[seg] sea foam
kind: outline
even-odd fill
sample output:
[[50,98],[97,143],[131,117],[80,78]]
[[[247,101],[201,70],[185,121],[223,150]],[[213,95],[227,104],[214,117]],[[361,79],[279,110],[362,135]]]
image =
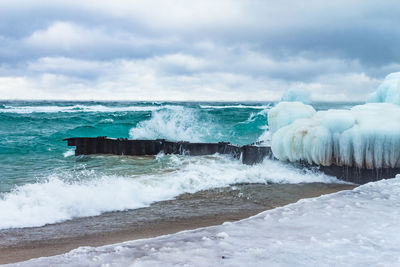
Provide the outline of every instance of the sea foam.
[[52,113],[63,112],[67,113],[84,112],[99,112],[103,113],[120,112],[140,112],[151,111],[170,108],[172,109],[178,107],[173,105],[155,106],[122,106],[118,107],[114,106],[96,105],[74,105],[64,106],[52,105],[46,106],[42,105],[38,106],[15,106],[5,105],[4,108],[0,108],[0,113],[15,113],[19,114],[42,113]]
[[165,139],[173,141],[184,141],[199,142],[204,141],[211,136],[211,130],[216,127],[210,122],[206,120],[201,120],[197,111],[193,109],[181,107],[178,107],[174,109],[166,109],[154,111],[152,113],[152,117],[148,120],[140,122],[137,126],[131,129],[129,135],[133,139]]
[[192,157],[159,155],[155,160],[159,160],[164,157],[169,157],[171,164],[175,167],[163,173],[156,172],[151,174],[129,176],[107,175],[92,171],[83,171],[74,174],[81,179],[71,179],[72,173],[61,173],[50,175],[46,181],[18,186],[11,192],[0,194],[0,229],[22,227],[42,226],[46,224],[60,222],[74,218],[99,215],[105,212],[139,208],[148,206],[153,202],[171,199],[183,193],[192,193],[202,190],[227,186],[238,183],[265,183],[269,182],[282,183],[325,182],[338,182],[338,180],[318,172],[300,170],[277,161],[265,160],[262,164],[251,166],[243,165],[238,161],[222,156]]
[[271,107],[268,105],[247,105],[240,104],[236,105],[200,105],[201,108],[206,109],[265,109]]
[[70,157],[74,155],[75,155],[75,149],[68,149],[67,151],[63,153],[64,158]]

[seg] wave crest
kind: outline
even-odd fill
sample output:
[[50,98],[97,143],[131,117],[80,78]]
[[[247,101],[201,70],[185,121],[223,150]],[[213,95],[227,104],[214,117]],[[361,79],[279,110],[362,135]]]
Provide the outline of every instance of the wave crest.
[[195,110],[182,107],[172,109],[164,109],[152,112],[152,117],[148,120],[140,122],[137,126],[131,129],[129,135],[133,139],[165,139],[173,141],[187,141],[196,142],[209,141],[205,139],[210,136],[211,130],[213,127],[210,123],[201,119],[199,115]]
[[161,155],[154,160],[164,160],[165,156],[174,167],[165,172],[142,175],[124,176],[99,174],[94,171],[69,172],[50,175],[46,181],[38,183],[19,186],[11,192],[0,194],[0,229],[10,228],[42,226],[46,224],[59,222],[78,217],[95,216],[105,212],[139,208],[147,206],[154,202],[170,199],[184,193],[192,193],[202,190],[227,186],[238,183],[269,183],[334,182],[338,180],[318,172],[301,170],[277,161],[266,160],[261,164],[250,166],[244,165],[237,161],[224,156],[191,157]]

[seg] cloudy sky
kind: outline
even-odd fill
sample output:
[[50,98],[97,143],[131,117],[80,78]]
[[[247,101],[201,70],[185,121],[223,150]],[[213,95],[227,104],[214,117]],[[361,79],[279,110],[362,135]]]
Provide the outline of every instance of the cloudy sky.
[[133,1],[115,0],[111,1],[93,0],[67,1],[47,0],[0,0],[0,99],[69,99],[74,100],[91,99],[114,100],[229,100],[237,101],[257,100],[278,100],[286,89],[308,89],[314,100],[360,101],[375,89],[386,75],[400,70],[400,2],[396,0],[390,1],[347,0],[323,1],[318,0],[292,1],[250,1],[216,0],[210,1]]

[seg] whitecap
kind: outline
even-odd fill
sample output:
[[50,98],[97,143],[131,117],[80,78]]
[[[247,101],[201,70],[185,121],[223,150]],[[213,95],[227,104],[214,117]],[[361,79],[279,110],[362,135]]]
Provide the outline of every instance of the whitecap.
[[170,161],[176,167],[164,173],[155,173],[144,175],[127,176],[109,175],[89,171],[59,173],[51,175],[44,181],[37,183],[18,186],[11,192],[0,194],[0,229],[22,227],[31,227],[64,221],[74,218],[99,215],[105,212],[139,208],[148,206],[153,202],[171,199],[183,193],[192,193],[202,190],[228,186],[239,183],[269,183],[338,182],[335,178],[330,177],[318,172],[301,170],[278,161],[266,160],[261,164],[252,166],[244,165],[238,161],[225,156],[187,157],[173,155]]

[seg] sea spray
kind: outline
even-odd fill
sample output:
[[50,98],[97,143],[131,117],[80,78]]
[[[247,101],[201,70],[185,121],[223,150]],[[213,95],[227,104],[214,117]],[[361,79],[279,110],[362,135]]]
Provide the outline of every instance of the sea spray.
[[152,117],[148,120],[140,122],[138,125],[130,130],[130,138],[135,139],[157,139],[161,138],[173,141],[180,141],[203,142],[208,140],[212,132],[218,132],[218,126],[214,125],[211,120],[201,119],[199,114],[195,109],[181,107],[174,109],[164,109],[152,112]]
[[206,109],[266,109],[270,107],[270,105],[247,105],[240,104],[236,105],[200,105],[201,108]]
[[63,153],[63,155],[65,158],[70,157],[74,155],[75,155],[75,150],[73,149],[68,149],[67,151]]
[[104,212],[115,211],[145,207],[154,202],[173,198],[183,193],[192,193],[202,190],[227,186],[239,183],[291,183],[314,182],[339,182],[335,179],[317,172],[301,170],[276,161],[266,160],[261,164],[252,166],[243,165],[239,161],[219,155],[199,157],[188,157],[172,155],[158,155],[154,161],[169,160],[169,166],[163,172],[157,171],[153,173],[127,176],[119,175],[106,175],[98,171],[90,170],[52,174],[45,181],[16,187],[12,192],[0,194],[0,229],[20,227],[30,227],[59,222],[74,218],[99,215]]
[[268,131],[267,123],[268,123],[267,119],[267,115],[270,108],[269,107],[257,112],[251,112],[246,121],[237,123],[234,127],[234,132],[232,135],[239,133],[238,140],[244,140],[239,143],[242,144],[247,144],[251,143],[250,140],[255,140],[252,142],[259,141],[265,141],[265,137],[264,135],[266,131]]

